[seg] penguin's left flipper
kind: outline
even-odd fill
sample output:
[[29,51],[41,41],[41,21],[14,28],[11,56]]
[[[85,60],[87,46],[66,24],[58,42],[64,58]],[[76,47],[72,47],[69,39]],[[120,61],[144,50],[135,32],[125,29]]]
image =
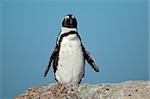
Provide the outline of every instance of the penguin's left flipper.
[[84,57],[87,61],[92,67],[96,72],[99,72],[99,66],[97,65],[95,60],[88,51],[89,50],[86,50],[83,46],[83,49]]
[[57,44],[49,60],[49,63],[46,68],[44,74],[44,76],[45,78],[50,68],[52,62],[55,58],[56,54],[57,56],[58,48],[58,47]]

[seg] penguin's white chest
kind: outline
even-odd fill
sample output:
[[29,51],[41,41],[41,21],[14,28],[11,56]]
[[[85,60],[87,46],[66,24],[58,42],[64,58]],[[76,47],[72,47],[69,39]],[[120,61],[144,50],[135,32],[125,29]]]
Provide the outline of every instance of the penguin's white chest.
[[63,38],[60,45],[59,57],[57,69],[55,75],[56,79],[60,82],[67,83],[79,83],[83,76],[84,72],[84,60],[82,48],[80,39],[79,38],[76,34],[71,34],[65,37],[63,37]]

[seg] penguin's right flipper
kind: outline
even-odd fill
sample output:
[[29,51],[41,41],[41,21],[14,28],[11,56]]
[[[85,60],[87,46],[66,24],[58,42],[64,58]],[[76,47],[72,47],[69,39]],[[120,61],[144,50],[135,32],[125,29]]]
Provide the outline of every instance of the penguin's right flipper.
[[46,68],[44,74],[44,76],[45,78],[50,68],[52,62],[55,58],[56,54],[57,56],[58,48],[58,47],[57,44],[49,60],[49,63]]
[[83,49],[84,57],[87,61],[92,67],[96,72],[99,72],[99,67],[96,63],[95,59],[91,56],[90,52],[83,47]]

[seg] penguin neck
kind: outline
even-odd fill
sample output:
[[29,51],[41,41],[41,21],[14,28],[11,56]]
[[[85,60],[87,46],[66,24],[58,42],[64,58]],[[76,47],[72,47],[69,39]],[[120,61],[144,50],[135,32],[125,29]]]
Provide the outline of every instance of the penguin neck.
[[61,30],[61,34],[67,33],[71,31],[73,31],[77,32],[77,28],[72,28],[62,27]]

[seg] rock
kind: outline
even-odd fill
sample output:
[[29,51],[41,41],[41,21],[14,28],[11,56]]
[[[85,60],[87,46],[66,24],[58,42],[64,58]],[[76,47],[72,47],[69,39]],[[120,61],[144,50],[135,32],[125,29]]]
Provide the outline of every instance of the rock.
[[113,83],[109,84],[105,83],[99,84],[82,84],[78,85],[74,84],[66,84],[56,83],[44,85],[36,87],[30,88],[24,93],[20,95],[15,97],[15,99],[150,99],[150,81],[125,81],[127,82],[117,83]]

